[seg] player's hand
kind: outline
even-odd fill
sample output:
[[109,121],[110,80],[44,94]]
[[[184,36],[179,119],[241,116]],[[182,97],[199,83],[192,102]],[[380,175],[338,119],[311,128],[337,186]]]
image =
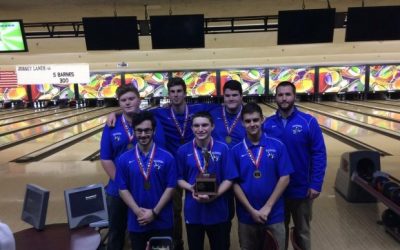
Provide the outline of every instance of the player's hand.
[[106,123],[108,127],[115,127],[116,120],[116,116],[115,112],[110,113],[107,117],[107,119]]
[[312,200],[316,198],[320,195],[320,192],[311,188],[308,189],[307,197]]
[[137,218],[138,223],[142,226],[144,226],[152,222],[155,218],[153,213],[151,209],[143,208],[141,208],[142,216]]

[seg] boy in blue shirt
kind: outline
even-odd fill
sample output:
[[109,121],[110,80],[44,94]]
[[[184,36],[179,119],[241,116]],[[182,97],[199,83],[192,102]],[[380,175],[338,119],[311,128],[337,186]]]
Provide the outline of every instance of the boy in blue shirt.
[[[185,190],[184,212],[189,249],[192,250],[203,250],[205,233],[207,233],[212,250],[224,250],[229,249],[229,236],[228,224],[229,220],[228,201],[225,193],[231,186],[233,180],[238,176],[235,168],[229,167],[228,153],[229,149],[225,143],[215,140],[210,136],[214,126],[213,120],[208,112],[200,112],[193,115],[192,128],[195,138],[178,149],[177,159],[178,169],[178,185]],[[195,185],[197,175],[206,173],[216,176],[217,194],[213,195],[199,194],[195,193]]]
[[173,218],[172,203],[172,198],[174,190],[176,186],[176,167],[174,158],[171,154],[154,143],[153,138],[156,125],[156,121],[151,113],[145,111],[134,115],[132,119],[132,124],[134,128],[137,139],[137,144],[130,150],[121,155],[118,161],[118,165],[116,179],[119,189],[120,196],[129,208],[128,217],[128,228],[130,235],[132,250],[146,250],[147,241],[152,237],[157,236],[167,236],[172,237]]
[[288,245],[288,227],[292,217],[296,231],[295,240],[303,250],[311,250],[310,228],[310,224],[312,213],[312,204],[314,199],[318,197],[321,191],[327,162],[326,150],[322,133],[317,121],[313,116],[302,112],[297,109],[294,104],[295,100],[296,89],[294,84],[290,82],[282,82],[277,85],[275,100],[278,106],[276,114],[268,118],[264,123],[263,127],[265,133],[281,140],[287,147],[289,156],[292,159],[294,170],[290,177],[290,182],[285,192],[285,210],[287,236],[285,241]]
[[100,157],[102,166],[109,177],[108,185],[106,186],[107,202],[109,217],[109,228],[107,249],[112,250],[122,250],[125,242],[125,235],[127,224],[127,208],[124,202],[120,199],[116,182],[115,184],[116,161],[121,154],[134,146],[135,142],[134,132],[131,125],[132,121],[132,115],[139,111],[140,101],[138,90],[132,86],[120,86],[116,92],[119,104],[122,110],[122,114],[119,114],[116,118],[116,125],[112,128],[105,126],[102,134],[100,150]]
[[280,141],[274,138],[268,137],[262,133],[262,125],[263,117],[261,108],[255,103],[247,103],[242,110],[242,121],[246,131],[246,137],[238,144],[233,147],[231,151],[233,162],[239,173],[239,177],[237,181],[234,185],[234,192],[236,196],[237,212],[239,223],[239,242],[242,250],[263,250],[265,229],[269,229],[276,239],[279,245],[279,249],[283,250],[285,246],[284,207],[284,200],[281,196],[289,182],[289,174],[293,171],[291,163],[287,153],[285,145]]

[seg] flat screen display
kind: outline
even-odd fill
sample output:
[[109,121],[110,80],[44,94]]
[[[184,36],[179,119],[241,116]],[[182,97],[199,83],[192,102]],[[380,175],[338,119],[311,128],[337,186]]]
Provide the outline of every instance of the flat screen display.
[[279,11],[278,28],[278,45],[291,44],[327,43],[333,41],[335,18],[335,9],[313,9],[309,10],[301,10]]
[[378,91],[400,91],[400,65],[371,65],[370,69],[369,90],[373,92]]
[[247,69],[245,70],[225,70],[220,72],[221,84],[221,94],[223,94],[223,88],[226,82],[230,80],[235,80],[239,81],[242,85],[243,96],[250,96],[254,95],[256,96],[265,94],[265,69]]
[[82,18],[84,29],[85,34],[85,38],[87,50],[132,50],[139,49],[138,31],[138,27],[137,20],[135,16],[122,16],[120,17],[90,17]]
[[400,40],[400,6],[381,6],[379,7],[354,7],[348,9],[345,40],[348,42],[353,41],[368,41],[391,40]]
[[321,67],[319,70],[319,93],[342,93],[361,92],[365,90],[365,66],[338,66],[334,67]]
[[193,71],[189,72],[173,72],[172,77],[180,77],[184,80],[186,84],[187,96],[216,96],[217,92],[216,83],[216,71]]
[[103,201],[102,191],[101,188],[96,188],[98,189],[87,190],[79,192],[73,193],[71,193],[69,197],[71,206],[71,213],[72,217],[77,217],[93,213],[104,210]]
[[280,82],[285,81],[289,81],[295,84],[297,94],[310,94],[314,93],[315,72],[315,68],[293,68],[280,67],[276,68],[269,68],[269,94],[275,95],[277,86]]
[[28,51],[23,24],[22,20],[6,20],[4,21],[0,21],[0,52],[24,52]]
[[204,23],[204,15],[181,15],[159,16],[150,16],[152,47],[154,49],[165,49],[188,48],[205,48]]

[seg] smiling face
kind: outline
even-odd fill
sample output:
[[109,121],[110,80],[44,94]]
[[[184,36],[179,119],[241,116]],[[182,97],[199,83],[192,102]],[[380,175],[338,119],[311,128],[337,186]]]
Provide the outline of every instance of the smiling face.
[[243,116],[243,126],[244,126],[248,137],[252,137],[257,138],[261,135],[261,127],[263,119],[263,118],[259,112],[253,112],[251,113],[244,113]]
[[153,140],[154,130],[154,129],[150,120],[145,120],[139,124],[135,126],[135,135],[137,139],[139,145],[143,148],[148,148],[150,147]]
[[224,90],[224,104],[227,109],[228,112],[232,113],[236,113],[236,112],[240,107],[242,104],[242,96],[238,90],[232,90],[228,88]]
[[183,104],[185,100],[186,94],[182,86],[180,85],[176,85],[169,88],[169,90],[168,95],[171,102],[171,105],[175,106],[179,106]]
[[139,111],[140,101],[141,101],[139,97],[133,92],[128,92],[122,95],[118,98],[119,104],[124,114],[126,114],[126,115],[135,113]]
[[208,140],[211,136],[211,132],[213,131],[214,127],[214,126],[208,118],[204,117],[196,117],[193,119],[192,126],[192,130],[195,136],[196,140],[203,141],[204,141]]

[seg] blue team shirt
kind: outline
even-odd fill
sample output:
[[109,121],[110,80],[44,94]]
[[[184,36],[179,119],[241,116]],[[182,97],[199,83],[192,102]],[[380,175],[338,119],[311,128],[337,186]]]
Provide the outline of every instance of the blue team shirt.
[[[293,172],[292,165],[285,146],[282,142],[274,138],[268,137],[263,134],[258,145],[254,145],[246,138],[244,139],[256,159],[260,147],[264,147],[258,170],[261,172],[261,178],[254,178],[254,172],[256,169],[249,156],[243,141],[233,147],[231,151],[233,159],[233,163],[239,173],[239,177],[237,181],[252,207],[258,210],[263,207],[273,192],[277,184],[280,177],[288,175]],[[280,197],[272,208],[267,220],[266,225],[284,222],[284,202],[283,197]],[[246,224],[256,224],[240,201],[236,201],[236,209],[239,222]]]
[[[176,157],[176,153],[179,147],[182,145],[181,140],[181,136],[171,115],[170,107],[166,108],[158,108],[150,110],[156,117],[161,124],[164,130],[165,139],[166,141],[165,146],[168,151]],[[196,113],[202,111],[208,111],[214,108],[214,105],[202,104],[194,104],[192,105],[188,105],[188,112],[189,110],[188,120],[185,131],[184,136],[184,143],[191,141],[194,137],[191,127],[192,123],[192,116]],[[181,129],[183,129],[185,118],[185,114],[179,114],[175,113],[175,116],[178,122]]]
[[[223,115],[223,109],[226,108],[222,105],[217,106],[219,107],[211,111],[211,114],[214,120],[215,127],[212,133],[213,138],[217,140],[225,142],[229,148],[231,148],[238,143],[245,137],[246,133],[245,129],[242,124],[241,117],[239,117],[237,122],[235,126],[232,130],[229,136],[230,136],[232,140],[230,144],[226,142],[226,136],[229,135],[224,122]],[[231,114],[225,111],[229,129],[231,127],[236,118],[237,114]]]
[[[226,193],[209,203],[200,203],[193,199],[191,192],[187,191],[186,190],[185,195],[184,207],[185,223],[190,224],[197,224],[210,225],[225,222],[229,220],[228,203],[228,198]],[[211,150],[211,156],[208,168],[208,173],[217,175],[216,176],[218,186],[223,180],[234,180],[237,176],[237,171],[229,162],[229,151],[228,147],[225,143],[214,140],[214,144]],[[177,155],[178,175],[178,180],[185,180],[191,185],[195,184],[196,177],[199,173],[194,157],[193,144],[193,140],[179,147]],[[204,164],[200,148],[196,146],[197,151],[202,165]]]
[[285,196],[289,198],[306,198],[308,189],[312,188],[318,191],[321,191],[327,163],[326,150],[322,133],[317,121],[313,116],[299,111],[295,106],[293,113],[286,119],[286,126],[279,112],[267,119],[263,125],[264,132],[268,135],[280,139],[286,145],[289,155],[292,161],[295,172],[291,175],[289,185],[285,192]]
[[[145,180],[141,172],[135,156],[135,150],[134,148],[121,155],[117,163],[117,167],[116,182],[120,190],[129,190],[133,198],[139,207],[153,209],[159,201],[166,188],[175,188],[177,181],[177,172],[175,160],[171,154],[157,145],[151,171],[149,177],[150,185],[150,189],[146,190],[144,187]],[[151,223],[145,226],[140,226],[137,221],[137,218],[133,211],[129,208],[128,217],[128,230],[131,232],[145,232],[150,230],[171,229],[173,226],[173,213],[172,200],[170,200],[160,212],[158,218]],[[146,156],[140,153],[141,160],[146,168],[149,161],[150,153]]]
[[[109,127],[106,125],[103,130],[101,141],[100,150],[100,160],[112,160],[116,166],[116,161],[120,155],[128,150],[129,139],[124,128],[122,121],[122,114],[116,115],[116,122],[114,127]],[[155,142],[163,148],[165,144],[165,140],[163,130],[160,124],[158,122],[156,126]],[[119,196],[117,184],[114,181],[110,179],[106,187],[106,191],[108,195],[115,196]],[[132,134],[134,133],[132,127],[128,125],[129,133]],[[131,143],[133,147],[136,143],[136,138],[134,137]]]

